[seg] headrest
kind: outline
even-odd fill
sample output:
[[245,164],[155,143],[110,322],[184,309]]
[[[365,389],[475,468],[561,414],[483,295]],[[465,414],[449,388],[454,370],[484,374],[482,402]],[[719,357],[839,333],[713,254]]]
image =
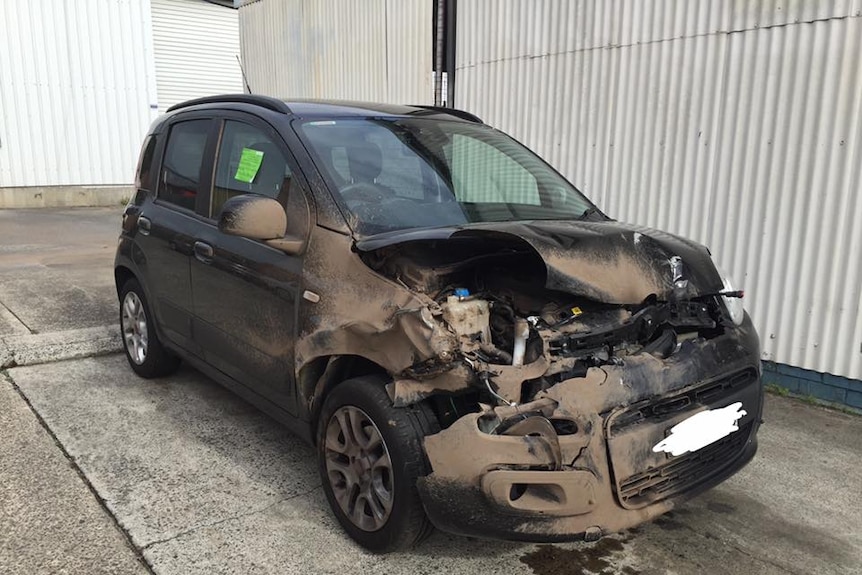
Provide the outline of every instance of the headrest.
[[354,182],[360,182],[373,183],[375,179],[379,176],[382,170],[382,153],[379,147],[375,143],[366,142],[361,146],[348,147],[346,151],[347,153],[351,178]]

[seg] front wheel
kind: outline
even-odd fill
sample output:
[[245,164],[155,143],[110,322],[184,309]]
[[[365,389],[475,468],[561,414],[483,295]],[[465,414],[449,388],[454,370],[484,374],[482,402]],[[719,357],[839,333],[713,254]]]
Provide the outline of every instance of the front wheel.
[[345,381],[330,393],[323,405],[317,433],[320,475],[331,508],[345,531],[362,546],[374,552],[383,553],[411,547],[430,535],[432,528],[423,509],[416,486],[417,479],[429,472],[422,445],[423,437],[437,430],[436,419],[427,407],[420,405],[407,408],[394,408],[384,388],[385,379],[369,376]]

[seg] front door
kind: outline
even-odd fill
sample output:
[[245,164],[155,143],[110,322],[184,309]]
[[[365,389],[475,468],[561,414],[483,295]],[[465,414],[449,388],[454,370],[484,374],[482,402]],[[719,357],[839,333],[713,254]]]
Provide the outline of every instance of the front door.
[[[292,195],[304,195],[303,187],[291,166],[295,165],[279,136],[266,125],[254,119],[240,116],[224,120],[209,207],[209,225],[195,239],[191,269],[195,316],[193,322],[194,339],[203,349],[208,363],[289,412],[296,413],[293,354],[302,265],[302,259],[268,246],[263,242],[223,234],[218,231],[217,224],[222,205],[231,197],[241,194],[259,194],[279,200],[283,206],[288,206]],[[292,229],[304,224],[289,213],[288,222]]]

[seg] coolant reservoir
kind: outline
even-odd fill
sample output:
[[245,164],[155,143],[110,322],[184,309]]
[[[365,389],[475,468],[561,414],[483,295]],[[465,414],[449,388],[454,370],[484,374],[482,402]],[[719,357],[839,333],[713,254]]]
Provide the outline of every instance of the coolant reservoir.
[[477,299],[463,300],[457,296],[448,296],[446,303],[442,304],[443,318],[454,331],[459,335],[474,336],[480,333],[482,342],[490,342],[490,331],[489,322],[490,318],[488,301]]

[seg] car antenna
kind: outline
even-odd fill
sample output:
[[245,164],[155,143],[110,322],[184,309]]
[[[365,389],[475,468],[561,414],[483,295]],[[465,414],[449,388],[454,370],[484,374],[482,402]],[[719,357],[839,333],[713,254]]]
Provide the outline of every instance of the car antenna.
[[249,94],[253,94],[253,93],[249,85],[243,65],[238,55],[235,55],[236,58],[239,65],[245,86],[246,89]]

